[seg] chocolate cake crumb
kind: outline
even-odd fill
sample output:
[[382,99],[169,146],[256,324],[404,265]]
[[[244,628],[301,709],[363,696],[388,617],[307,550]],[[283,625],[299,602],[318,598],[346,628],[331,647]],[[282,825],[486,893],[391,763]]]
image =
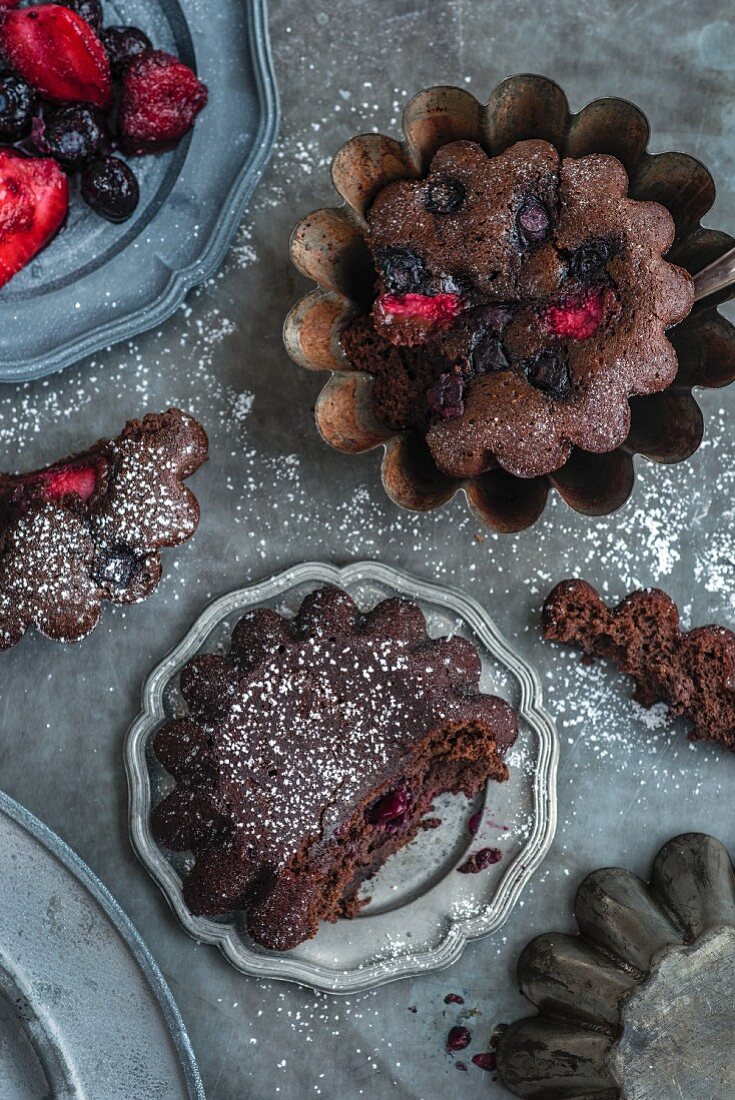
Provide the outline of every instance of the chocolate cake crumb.
[[125,604],[146,599],[157,585],[162,571],[160,548],[185,543],[197,529],[200,513],[196,498],[182,483],[207,459],[207,436],[198,421],[175,408],[128,422],[117,439],[99,441],[86,452],[75,454],[38,471],[21,475],[0,474],[0,650],[9,649],[32,626],[51,639],[69,642],[80,640],[97,625],[103,600]]
[[188,716],[166,724],[154,738],[155,754],[178,783],[151,814],[154,839],[174,850],[192,850],[196,863],[184,881],[184,898],[193,913],[213,917],[243,910],[250,936],[264,947],[284,951],[315,935],[321,922],[356,916],[364,903],[359,887],[392,854],[415,837],[438,794],[448,791],[474,796],[490,778],[502,783],[508,776],[503,756],[517,735],[516,715],[505,701],[479,693],[480,660],[473,646],[461,637],[430,639],[422,612],[410,601],[393,597],[363,615],[346,592],[328,585],[308,595],[293,622],[268,609],[252,610],[237,624],[228,656],[200,655],[181,672],[181,689],[189,708]]
[[633,676],[636,686],[633,698],[645,708],[660,702],[667,703],[670,715],[686,717],[692,724],[689,739],[714,741],[731,750],[735,749],[735,633],[716,625],[705,626],[685,632],[681,631],[678,607],[666,593],[658,589],[635,590],[613,609],[608,609],[594,588],[583,580],[571,579],[558,584],[547,598],[541,615],[544,638],[580,648],[585,658],[601,657],[609,659],[623,672]]

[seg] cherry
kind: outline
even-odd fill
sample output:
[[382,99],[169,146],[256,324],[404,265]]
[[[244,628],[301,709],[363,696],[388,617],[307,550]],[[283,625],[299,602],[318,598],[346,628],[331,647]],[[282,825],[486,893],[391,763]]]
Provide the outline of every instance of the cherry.
[[455,1026],[450,1029],[447,1039],[446,1047],[448,1051],[457,1051],[462,1050],[468,1047],[471,1041],[471,1034],[468,1028],[461,1026]]
[[378,800],[370,809],[367,816],[371,824],[380,825],[399,824],[406,814],[410,805],[410,801],[407,791],[401,787],[388,793]]

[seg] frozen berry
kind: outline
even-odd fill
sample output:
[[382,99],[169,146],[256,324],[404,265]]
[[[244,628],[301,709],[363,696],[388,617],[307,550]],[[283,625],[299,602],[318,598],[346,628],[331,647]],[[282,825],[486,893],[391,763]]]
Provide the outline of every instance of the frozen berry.
[[392,294],[401,295],[420,293],[428,278],[428,272],[421,258],[407,246],[389,247],[379,250],[376,258],[381,272],[386,289]]
[[97,156],[107,140],[108,135],[104,116],[98,108],[83,104],[76,104],[58,108],[46,118],[43,134],[43,151],[50,153],[65,167],[72,170],[79,169]]
[[160,50],[149,50],[136,57],[124,72],[118,114],[118,127],[124,150],[132,155],[140,155],[169,148],[191,129],[198,114],[207,103],[208,90],[189,67],[172,55]]
[[135,26],[122,26],[117,25],[106,28],[101,35],[101,39],[109,58],[112,72],[114,76],[119,77],[132,62],[141,54],[152,48],[152,43],[145,33]]
[[88,23],[94,30],[98,32],[102,26],[103,15],[100,0],[59,0],[62,5],[72,10]]
[[81,192],[84,199],[98,214],[113,222],[121,222],[129,218],[136,208],[139,200],[139,189],[136,177],[128,165],[118,157],[108,156],[93,163],[83,172],[81,180]]
[[376,802],[368,812],[368,818],[371,824],[380,825],[399,824],[405,816],[409,808],[410,802],[407,792],[402,789],[397,789],[384,796]]
[[573,251],[569,261],[569,272],[581,281],[586,281],[598,273],[611,257],[613,251],[611,243],[603,238],[596,238],[586,242]]
[[26,136],[31,128],[33,113],[37,102],[35,92],[25,80],[14,75],[5,73],[0,76],[0,138],[13,141]]
[[140,569],[140,563],[132,551],[124,545],[121,545],[99,552],[93,566],[93,578],[100,587],[104,587],[119,591],[127,588]]
[[471,1041],[471,1034],[468,1028],[461,1026],[455,1026],[450,1029],[447,1040],[446,1046],[448,1051],[459,1051],[467,1048]]
[[427,400],[430,411],[444,420],[456,419],[462,416],[464,412],[464,378],[458,373],[446,373],[441,375],[429,390],[427,396]]
[[478,373],[504,370],[509,367],[509,362],[501,340],[490,331],[485,331],[479,335],[473,347],[471,359],[473,370]]
[[571,379],[568,364],[560,354],[548,350],[541,352],[531,360],[526,362],[524,370],[527,379],[531,385],[552,397],[562,399],[568,396],[571,388]]
[[450,176],[445,176],[430,181],[427,186],[425,197],[425,206],[432,214],[441,215],[453,213],[461,207],[466,197],[466,190],[462,182]]
[[526,241],[535,244],[540,243],[548,237],[551,223],[550,215],[547,208],[543,202],[535,196],[528,196],[524,201],[519,211],[517,219],[519,230]]

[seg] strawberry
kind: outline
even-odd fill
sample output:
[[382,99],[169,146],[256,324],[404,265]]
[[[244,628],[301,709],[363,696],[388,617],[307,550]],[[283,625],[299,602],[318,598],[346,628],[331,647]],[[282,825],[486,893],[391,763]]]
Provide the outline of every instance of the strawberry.
[[171,146],[191,128],[197,115],[207,102],[208,90],[190,68],[173,56],[162,51],[150,50],[135,59],[124,73],[118,120],[119,129],[125,151],[134,155],[158,151]]
[[55,234],[65,219],[68,208],[68,180],[62,169],[51,158],[26,158],[12,150],[4,148],[0,150],[0,286],[4,285],[40,251]]
[[0,10],[8,9],[17,7],[19,3],[19,0],[0,0]]
[[90,25],[71,9],[57,4],[42,4],[37,6],[4,12],[0,26],[0,47],[9,65],[46,99],[62,102],[70,101],[91,103],[106,111],[112,105],[112,86],[109,59],[100,39]]

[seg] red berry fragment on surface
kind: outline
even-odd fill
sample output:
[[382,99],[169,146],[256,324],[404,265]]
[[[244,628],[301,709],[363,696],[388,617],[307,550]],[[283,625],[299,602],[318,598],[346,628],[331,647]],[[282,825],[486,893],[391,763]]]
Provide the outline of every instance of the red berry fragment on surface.
[[131,154],[136,155],[165,149],[180,139],[192,126],[198,114],[207,102],[208,90],[190,68],[173,56],[162,51],[154,50],[142,54],[132,62],[124,73],[119,115],[119,129],[125,150]]
[[456,1004],[461,1005],[465,1003],[463,997],[457,994],[450,993],[445,996],[444,1001],[445,1004]]
[[44,98],[57,102],[77,102],[92,103],[107,112],[112,103],[112,87],[110,65],[105,49],[93,28],[75,12],[63,6],[52,3],[5,12],[0,27],[0,45],[4,56],[15,71],[37,90]]
[[502,853],[500,849],[496,848],[483,848],[471,855],[458,869],[459,872],[464,874],[477,873],[498,862],[502,859]]
[[478,1053],[472,1057],[472,1063],[480,1068],[489,1072],[495,1071],[497,1067],[495,1054],[490,1052],[483,1053]]
[[468,824],[468,830],[473,837],[479,830],[482,821],[483,811],[478,811],[470,817]]
[[26,158],[9,149],[0,149],[0,286],[4,285],[34,257],[56,233],[65,219],[68,209],[68,180],[62,169],[50,158]]
[[585,340],[592,336],[603,321],[608,303],[614,298],[608,288],[596,287],[564,298],[556,304],[549,305],[542,314],[542,322],[551,335],[578,340]]
[[448,1051],[459,1051],[467,1048],[471,1041],[471,1034],[468,1028],[461,1026],[455,1026],[450,1029],[447,1039],[446,1047]]

